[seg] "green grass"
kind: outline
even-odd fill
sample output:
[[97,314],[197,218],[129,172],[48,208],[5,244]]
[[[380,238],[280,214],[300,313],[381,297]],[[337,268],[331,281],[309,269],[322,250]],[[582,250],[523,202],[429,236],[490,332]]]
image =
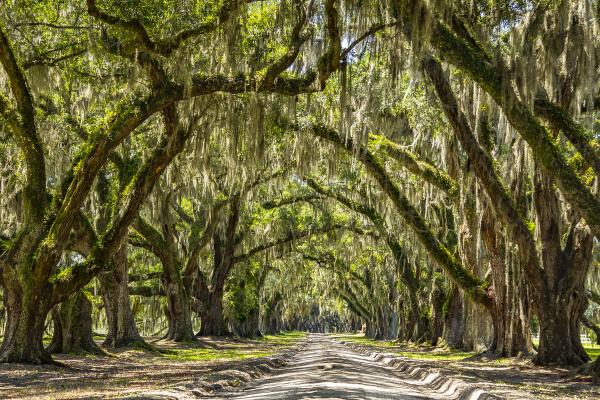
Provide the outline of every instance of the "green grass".
[[266,335],[258,339],[227,345],[227,348],[218,349],[206,348],[200,348],[178,349],[172,350],[171,354],[167,354],[166,357],[173,360],[184,361],[201,361],[224,360],[241,360],[264,357],[272,355],[279,351],[284,347],[292,345],[305,337],[307,333],[301,332],[284,332],[277,335]]
[[257,340],[265,342],[272,344],[287,345],[293,344],[298,341],[305,338],[308,334],[305,332],[289,331],[291,332],[283,332],[279,334],[275,335],[265,335]]
[[590,344],[584,344],[584,348],[588,354],[592,359],[597,359],[600,355],[600,345]]
[[165,355],[167,358],[179,361],[200,361],[223,360],[240,360],[263,357],[273,354],[271,351],[251,350],[233,349],[185,349],[181,350],[174,350],[172,354]]
[[431,348],[421,347],[415,345],[411,346],[400,345],[393,341],[383,341],[371,339],[361,335],[334,335],[333,337],[338,340],[379,348],[389,353],[395,354],[399,356],[415,359],[437,360],[454,361],[460,360],[475,355],[475,352],[464,352],[456,350],[431,350]]

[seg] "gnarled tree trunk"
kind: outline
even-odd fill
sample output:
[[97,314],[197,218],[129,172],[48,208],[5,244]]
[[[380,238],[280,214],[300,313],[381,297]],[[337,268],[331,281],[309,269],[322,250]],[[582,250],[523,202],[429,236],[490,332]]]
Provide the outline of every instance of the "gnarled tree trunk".
[[0,362],[20,362],[40,364],[53,362],[49,352],[44,348],[42,339],[44,334],[46,318],[52,306],[50,302],[51,294],[49,285],[36,285],[32,276],[17,275],[13,269],[5,268],[3,276],[4,284],[4,302],[7,318],[2,345],[0,349]]
[[193,331],[191,316],[191,309],[190,298],[179,276],[172,280],[165,276],[164,284],[167,301],[168,313],[168,330],[165,339],[179,342],[195,340],[195,335]]
[[590,265],[593,246],[593,236],[589,227],[575,216],[572,221],[563,250],[561,244],[559,200],[549,175],[539,170],[535,176],[534,204],[539,223],[540,238],[545,245],[542,249],[542,260],[544,268],[544,281],[539,284],[535,291],[537,295],[536,303],[540,329],[540,339],[536,363],[544,365],[569,365],[578,366],[590,360],[580,341],[580,320],[587,306],[584,287],[586,275]]
[[52,316],[54,327],[54,331],[52,340],[47,350],[52,353],[86,353],[103,354],[103,352],[93,339],[92,320],[92,304],[83,291],[79,291],[70,298],[54,308],[52,312]]
[[199,299],[199,307],[198,311],[201,321],[201,327],[198,336],[225,336],[230,335],[225,322],[223,314],[223,288],[217,288],[213,291],[209,290],[207,294],[203,296],[202,300]]
[[464,331],[463,296],[458,287],[454,286],[445,304],[444,327],[444,339],[450,348],[462,348]]
[[128,274],[127,251],[126,244],[118,250],[113,259],[113,270],[100,274],[99,276],[102,286],[107,322],[108,322],[108,333],[104,343],[105,346],[115,348],[136,345],[146,346],[145,342],[139,333],[131,307],[128,289]]

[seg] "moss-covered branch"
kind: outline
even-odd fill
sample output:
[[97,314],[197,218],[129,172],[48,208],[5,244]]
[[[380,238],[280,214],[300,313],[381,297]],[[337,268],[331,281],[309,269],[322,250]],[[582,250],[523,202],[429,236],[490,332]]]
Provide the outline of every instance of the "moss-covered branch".
[[428,58],[423,61],[422,66],[434,85],[435,89],[443,110],[463,148],[467,153],[473,169],[490,199],[495,211],[502,219],[504,223],[510,230],[512,238],[518,244],[520,258],[529,276],[538,286],[543,283],[542,274],[533,233],[529,230],[528,223],[517,207],[499,175],[495,170],[491,156],[479,145],[466,117],[460,108],[449,82],[444,73],[440,64],[432,58]]
[[417,155],[413,153],[381,135],[369,134],[369,150],[374,151],[379,148],[385,151],[387,155],[395,160],[402,166],[412,173],[422,178],[429,183],[435,186],[449,195],[453,200],[457,200],[459,196],[459,187],[457,182],[453,179],[444,171],[428,162],[419,159]]
[[42,143],[35,124],[35,111],[33,105],[33,99],[21,67],[18,62],[8,38],[5,33],[4,26],[0,23],[0,62],[5,70],[10,88],[16,103],[17,116],[13,113],[7,114],[10,108],[7,100],[3,95],[0,99],[0,112],[7,115],[7,119],[11,125],[16,143],[23,154],[26,166],[26,180],[23,192],[23,206],[24,226],[27,231],[31,230],[33,226],[42,224],[45,216],[47,200],[46,189],[46,175],[45,158]]
[[417,210],[401,192],[397,185],[390,179],[380,161],[367,149],[360,147],[356,149],[354,143],[349,139],[343,140],[336,131],[320,125],[312,125],[312,133],[331,142],[358,158],[377,181],[382,189],[394,204],[396,210],[413,230],[426,250],[447,273],[453,281],[476,301],[487,306],[490,306],[490,299],[487,293],[485,282],[475,276],[461,264],[460,260],[455,257],[444,244],[440,242],[427,223]]
[[350,209],[367,217],[373,224],[380,234],[385,240],[393,255],[401,272],[403,282],[411,292],[416,295],[419,288],[419,284],[410,265],[405,251],[397,239],[392,235],[390,231],[386,226],[384,218],[372,207],[355,201],[344,195],[338,190],[334,190],[320,184],[312,178],[305,178],[306,182],[312,189],[321,194],[334,199]]
[[[514,91],[509,71],[499,58],[492,61],[480,44],[472,36],[462,37],[448,26],[433,16],[430,41],[442,59],[467,73],[482,89],[490,95],[502,110],[510,123],[530,146],[536,160],[555,180],[562,193],[571,205],[580,212],[592,229],[595,235],[600,235],[600,202],[570,167],[549,133]],[[425,7],[421,1],[407,3],[405,0],[397,0],[405,10],[416,9],[423,11]],[[404,30],[410,35],[411,22],[402,20]]]
[[333,225],[320,228],[301,230],[303,231],[293,231],[281,238],[278,238],[268,242],[259,245],[255,247],[243,254],[237,255],[234,260],[237,263],[244,261],[256,254],[270,248],[274,247],[298,240],[311,236],[326,233],[345,228],[345,225],[339,224],[333,224]]
[[109,14],[97,7],[95,0],[86,0],[87,6],[88,14],[110,25],[116,26],[128,31],[134,35],[137,39],[137,44],[145,49],[164,56],[168,56],[180,47],[183,42],[194,37],[207,34],[214,31],[230,19],[233,14],[242,6],[257,0],[224,0],[216,16],[201,24],[193,28],[189,29],[183,30],[168,38],[164,38],[153,40],[148,33],[147,30],[139,19],[132,19],[126,20]]
[[262,205],[263,208],[268,209],[273,209],[301,202],[309,202],[320,199],[322,197],[310,192],[309,194],[304,194],[293,196],[288,196],[282,197],[265,202]]
[[161,260],[164,260],[167,256],[166,252],[168,247],[167,243],[162,234],[147,221],[143,217],[138,216],[132,225],[135,230],[131,235],[130,233],[129,242],[134,246],[143,248],[150,251]]
[[550,101],[546,98],[541,97],[537,97],[534,102],[534,112],[549,122],[551,127],[562,132],[579,152],[583,158],[595,172],[596,176],[600,176],[600,158],[598,154],[598,150],[593,146],[585,132],[584,126],[574,121],[568,113],[560,107]]

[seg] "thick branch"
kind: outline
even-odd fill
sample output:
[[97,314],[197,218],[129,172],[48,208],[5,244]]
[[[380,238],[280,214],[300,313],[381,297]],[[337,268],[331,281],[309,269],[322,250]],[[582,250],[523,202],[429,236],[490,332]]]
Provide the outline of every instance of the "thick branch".
[[530,278],[535,279],[538,285],[543,282],[535,241],[532,233],[528,228],[525,217],[521,215],[517,207],[494,167],[491,156],[479,145],[464,114],[460,109],[449,82],[446,78],[440,64],[430,58],[423,61],[423,67],[433,83],[444,112],[463,148],[466,152],[476,175],[485,189],[496,212],[510,230],[512,238],[519,245],[519,254],[522,262],[527,271]]
[[293,204],[300,202],[310,202],[313,200],[317,200],[322,198],[322,197],[313,193],[309,194],[283,197],[265,202],[262,205],[263,208],[268,209],[273,209],[288,205]]
[[244,261],[256,254],[260,252],[276,246],[284,244],[311,236],[330,232],[345,227],[344,225],[334,224],[326,227],[314,229],[310,229],[299,231],[294,231],[285,236],[257,246],[245,253],[235,256],[234,260],[235,264]]
[[184,41],[193,37],[209,33],[214,31],[220,26],[230,19],[232,14],[243,5],[252,2],[256,0],[224,0],[217,17],[192,29],[183,30],[168,39],[152,40],[143,24],[138,19],[126,20],[108,14],[97,7],[95,0],[87,0],[88,13],[92,16],[110,25],[117,26],[130,32],[136,36],[138,43],[147,50],[164,56],[168,56],[178,49]]
[[[13,126],[14,139],[23,153],[26,165],[26,181],[23,193],[24,215],[24,225],[29,228],[29,224],[39,224],[43,222],[47,202],[46,189],[46,176],[45,161],[42,144],[35,125],[35,112],[32,97],[21,67],[18,63],[8,39],[4,32],[3,28],[0,24],[0,62],[3,66],[7,76],[12,93],[16,102],[19,115],[19,123]],[[0,104],[0,112],[9,108],[5,105]],[[6,100],[2,100],[3,104],[7,104]]]
[[597,151],[592,145],[589,140],[582,125],[574,121],[563,109],[551,102],[547,98],[537,97],[534,102],[534,112],[549,122],[554,129],[559,130],[563,133],[579,152],[593,170],[596,175],[600,177],[600,158]]
[[[503,111],[510,123],[519,133],[532,149],[535,160],[553,177],[561,191],[570,204],[584,217],[596,236],[600,236],[600,202],[572,170],[558,148],[553,141],[549,133],[534,116],[527,105],[519,99],[513,88],[507,68],[502,64],[501,60],[492,61],[475,39],[471,37],[465,39],[459,36],[437,18],[433,18],[433,22],[431,30],[431,43],[443,59],[464,71],[486,92],[490,95]],[[410,35],[410,21],[403,21],[403,25]],[[422,2],[417,2],[419,7],[424,7]],[[413,0],[411,7],[416,7]]]
[[383,136],[370,134],[369,137],[369,145],[370,149],[379,147],[383,149],[388,155],[399,163],[410,172],[423,178],[428,182],[442,190],[455,200],[457,200],[459,195],[459,190],[458,183],[453,179],[444,171],[425,161],[419,159],[418,156]]
[[440,265],[446,271],[453,281],[476,301],[485,305],[490,305],[490,299],[485,288],[486,284],[463,267],[461,263],[449,250],[444,244],[439,241],[427,223],[417,210],[401,192],[397,185],[390,179],[381,163],[367,149],[359,148],[355,152],[354,145],[350,139],[345,140],[341,138],[337,132],[320,125],[312,125],[312,131],[316,136],[326,139],[345,150],[351,155],[355,155],[378,182],[381,188],[389,197],[398,212],[411,227],[427,251]]
[[141,236],[145,240],[141,241],[137,241],[134,237],[130,237],[130,243],[138,247],[144,248],[150,251],[158,257],[162,262],[167,256],[166,252],[167,246],[166,241],[160,232],[142,217],[138,216],[133,223],[133,227]]

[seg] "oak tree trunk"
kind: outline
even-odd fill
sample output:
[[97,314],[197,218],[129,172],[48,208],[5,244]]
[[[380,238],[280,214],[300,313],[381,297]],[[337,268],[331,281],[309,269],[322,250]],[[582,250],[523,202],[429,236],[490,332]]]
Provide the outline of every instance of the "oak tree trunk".
[[462,348],[464,332],[463,296],[458,287],[454,286],[445,304],[444,327],[444,339],[450,348]]
[[115,255],[113,261],[113,270],[103,273],[99,277],[101,282],[108,326],[108,333],[104,343],[105,346],[115,348],[136,345],[146,346],[145,342],[139,333],[131,307],[128,288],[128,275],[127,252],[125,245]]
[[227,336],[231,334],[227,329],[223,314],[223,290],[210,291],[205,301],[201,302],[199,306],[199,313],[201,321],[201,327],[198,336]]
[[48,284],[36,287],[32,276],[23,274],[18,276],[13,269],[5,268],[3,277],[4,289],[4,303],[7,319],[2,344],[0,348],[0,362],[17,362],[38,364],[53,363],[49,352],[43,347],[43,337],[47,315],[52,307],[50,303],[51,292]]
[[52,340],[47,350],[52,353],[86,353],[103,354],[103,352],[93,339],[92,320],[92,305],[86,295],[83,291],[79,291],[70,298],[54,308],[52,312],[54,331]]
[[165,282],[165,289],[167,301],[168,313],[168,322],[169,326],[165,339],[177,342],[191,341],[195,340],[195,336],[192,325],[190,298],[182,283],[176,281],[174,282]]

